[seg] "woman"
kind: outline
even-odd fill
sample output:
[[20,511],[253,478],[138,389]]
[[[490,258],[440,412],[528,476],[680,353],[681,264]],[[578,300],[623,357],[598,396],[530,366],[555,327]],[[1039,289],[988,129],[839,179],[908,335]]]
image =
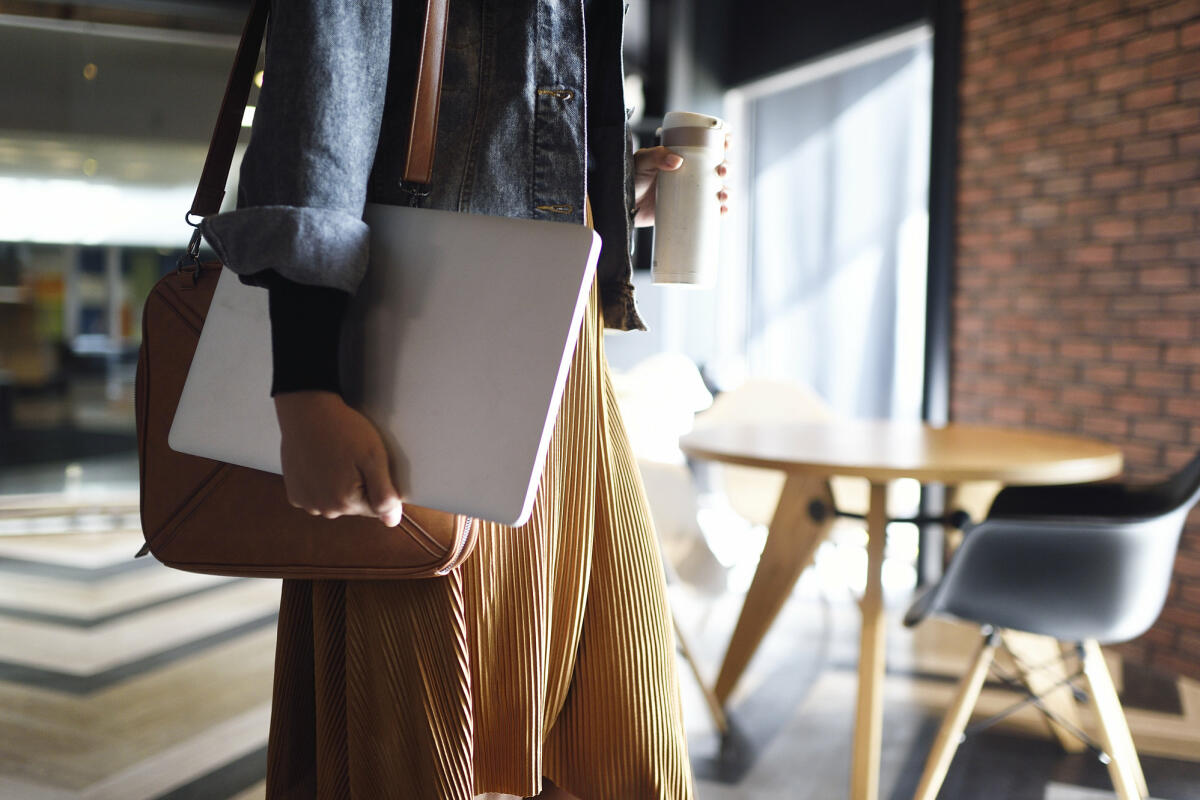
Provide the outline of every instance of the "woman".
[[[604,245],[531,519],[519,529],[482,523],[477,550],[446,578],[420,581],[283,581],[268,758],[268,798],[470,798],[480,792],[622,800],[692,797],[670,622],[657,548],[638,474],[617,411],[602,350],[602,328],[644,329],[633,302],[629,245],[633,226],[653,224],[654,175],[679,166],[681,159],[659,147],[630,152],[620,56],[623,7],[619,0],[452,0],[434,170],[427,207],[583,224],[588,200]],[[367,420],[343,402],[338,384],[337,337],[343,312],[367,265],[364,202],[407,203],[400,179],[424,0],[286,0],[271,6],[264,83],[240,177],[238,209],[203,221],[204,237],[244,282],[269,288],[274,362],[272,389],[281,430],[284,479],[292,504],[319,515],[368,514],[394,526],[403,512],[379,435]]]

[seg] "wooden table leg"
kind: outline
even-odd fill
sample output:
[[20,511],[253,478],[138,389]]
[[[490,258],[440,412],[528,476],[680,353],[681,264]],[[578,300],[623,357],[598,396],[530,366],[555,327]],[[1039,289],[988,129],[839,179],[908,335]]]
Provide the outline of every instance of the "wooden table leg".
[[[1003,486],[999,481],[974,481],[946,486],[945,512],[950,513],[961,510],[966,511],[972,520],[979,521],[985,518],[992,503]],[[945,542],[943,550],[947,561],[961,543],[962,531],[949,525],[945,526]]]
[[868,560],[866,588],[860,604],[862,618],[858,675],[858,694],[853,746],[850,800],[875,800],[878,794],[879,770],[882,730],[883,691],[886,647],[886,623],[883,600],[881,575],[886,542],[887,506],[887,484],[873,482],[868,513]]
[[825,539],[834,520],[832,515],[820,522],[813,520],[809,512],[811,502],[818,499],[829,509],[835,508],[827,480],[807,476],[789,475],[781,492],[760,560],[725,655],[714,690],[717,699],[722,705],[726,702],[768,630],[789,596],[798,578],[811,561],[818,546]]

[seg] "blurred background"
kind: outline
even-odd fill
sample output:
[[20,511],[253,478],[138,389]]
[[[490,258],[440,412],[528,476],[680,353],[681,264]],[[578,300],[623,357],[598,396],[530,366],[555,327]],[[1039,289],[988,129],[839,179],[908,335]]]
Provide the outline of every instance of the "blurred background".
[[[635,236],[635,294],[649,332],[607,332],[605,346],[657,525],[679,634],[690,745],[701,798],[833,798],[847,794],[861,595],[867,579],[866,524],[850,517],[833,525],[727,706],[736,730],[723,730],[706,697],[761,555],[784,480],[775,472],[708,464],[684,456],[678,437],[703,426],[755,419],[968,422],[1094,436],[1123,450],[1127,476],[1149,481],[1179,469],[1200,447],[1200,266],[1200,5],[1184,0],[855,0],[823,5],[764,0],[633,0],[625,4],[625,89],[636,146],[649,146],[669,109],[718,115],[730,125],[730,212],[722,223],[720,277],[710,291],[652,284],[652,229]],[[176,572],[133,554],[141,545],[133,390],[144,301],[158,279],[173,270],[192,233],[186,219],[246,13],[246,0],[3,0],[0,4],[0,798],[261,798],[279,584]],[[948,624],[901,630],[903,607],[942,573],[946,530],[911,518],[943,511],[943,488],[900,479],[890,486],[883,584],[890,625],[880,797],[910,797],[975,634]],[[1200,798],[1200,527],[1184,531],[1164,613],[1147,635],[1107,652],[1155,798]],[[1043,719],[1029,707],[961,749],[941,797],[1082,800],[1114,796],[1104,766],[1089,753],[1063,753]],[[835,479],[832,492],[842,511],[866,512],[866,481]],[[238,170],[259,88],[252,89],[223,209],[233,208]],[[989,716],[1020,698],[990,683],[979,706]]]

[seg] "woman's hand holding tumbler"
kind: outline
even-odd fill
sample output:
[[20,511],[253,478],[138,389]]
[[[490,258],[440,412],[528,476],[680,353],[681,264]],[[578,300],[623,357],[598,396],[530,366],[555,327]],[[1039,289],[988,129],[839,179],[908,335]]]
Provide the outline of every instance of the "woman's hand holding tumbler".
[[298,391],[277,394],[274,399],[282,436],[281,455],[284,479],[289,503],[312,514],[331,519],[348,514],[379,517],[389,528],[398,525],[402,515],[402,502],[391,479],[388,456],[384,443],[375,427],[365,416],[348,406],[338,394],[328,391]]

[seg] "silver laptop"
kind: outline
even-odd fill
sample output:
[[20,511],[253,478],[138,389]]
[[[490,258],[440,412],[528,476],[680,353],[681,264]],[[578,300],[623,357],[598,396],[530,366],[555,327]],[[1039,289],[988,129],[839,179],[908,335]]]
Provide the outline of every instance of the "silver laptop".
[[[486,216],[368,203],[363,217],[370,227],[371,266],[351,304],[342,338],[342,385],[348,402],[374,422],[389,448],[395,484],[406,502],[512,525],[522,524],[529,516],[601,247],[599,234],[582,225]],[[280,435],[270,391],[272,364],[267,290],[242,284],[227,268],[221,274],[169,435],[169,446],[178,451],[281,474]]]

